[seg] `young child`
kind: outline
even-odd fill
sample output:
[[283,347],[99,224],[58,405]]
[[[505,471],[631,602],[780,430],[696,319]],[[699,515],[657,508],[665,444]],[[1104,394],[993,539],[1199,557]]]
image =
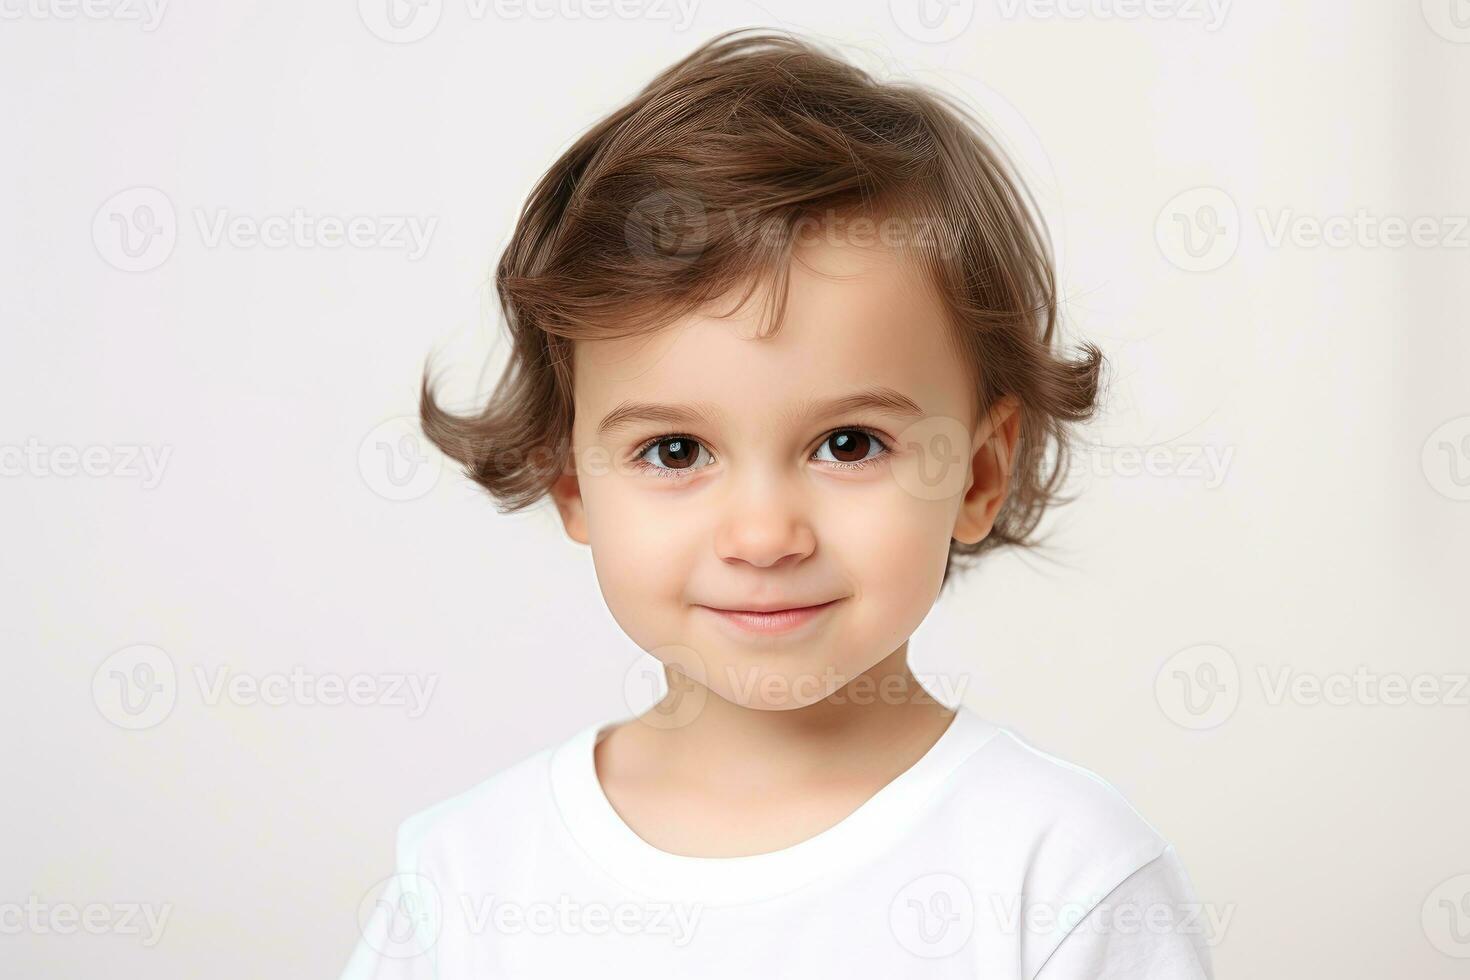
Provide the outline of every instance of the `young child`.
[[884,83],[791,36],[736,31],[711,40],[585,134],[540,180],[497,267],[496,284],[513,339],[512,361],[483,411],[459,417],[438,406],[426,374],[421,413],[426,434],[510,511],[550,495],[571,538],[589,546],[602,593],[620,627],[665,667],[669,694],[641,717],[592,724],[401,824],[395,874],[363,916],[363,935],[345,978],[938,977],[1210,977],[1209,959],[1189,881],[1172,847],[1097,776],[1037,751],[963,706],[937,703],[908,669],[908,642],[955,569],[996,546],[1026,547],[1064,472],[1045,460],[1094,409],[1102,354],[1089,344],[1071,361],[1055,351],[1056,291],[1044,230],[1029,198],[973,118],[938,94],[911,84]]

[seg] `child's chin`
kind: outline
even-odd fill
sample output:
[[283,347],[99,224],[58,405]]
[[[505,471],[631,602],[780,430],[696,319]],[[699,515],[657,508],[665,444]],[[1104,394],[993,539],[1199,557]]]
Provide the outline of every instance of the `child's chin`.
[[749,701],[734,701],[738,704],[749,709],[775,712],[795,710],[806,707],[822,698],[813,698],[808,700],[794,699],[777,702],[763,700]]
[[[711,678],[710,691],[730,703],[755,710],[784,711],[800,709],[822,701],[841,688],[842,682],[827,674],[799,675],[791,676],[782,671],[765,669],[752,681],[731,684],[727,678],[719,677]],[[749,669],[743,665],[734,672],[748,675]]]

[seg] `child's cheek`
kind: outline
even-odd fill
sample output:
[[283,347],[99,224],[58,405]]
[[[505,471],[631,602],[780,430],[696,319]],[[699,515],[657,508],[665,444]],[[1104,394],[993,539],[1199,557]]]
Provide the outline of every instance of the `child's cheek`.
[[840,566],[839,574],[849,577],[857,602],[852,612],[857,627],[872,634],[879,645],[891,643],[893,649],[907,639],[932,608],[941,584],[954,522],[955,501],[919,499],[891,480],[859,496],[844,496],[822,512],[818,532],[819,550],[824,544]]
[[631,477],[614,474],[583,481],[583,497],[593,560],[601,591],[612,615],[627,635],[644,650],[679,641],[677,615],[700,542],[694,531],[694,513],[655,489],[640,484],[659,477]]

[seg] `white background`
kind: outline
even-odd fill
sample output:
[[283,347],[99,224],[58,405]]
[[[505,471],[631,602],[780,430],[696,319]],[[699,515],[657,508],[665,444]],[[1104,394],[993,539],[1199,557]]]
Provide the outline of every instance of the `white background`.
[[[1095,340],[1110,358],[1108,401],[1074,481],[1086,494],[1048,520],[1059,561],[999,555],[944,596],[912,642],[915,669],[960,679],[966,704],[1112,781],[1179,849],[1201,897],[1229,920],[1214,952],[1221,977],[1460,978],[1470,966],[1470,788],[1464,559],[1470,539],[1470,388],[1468,384],[1470,7],[1464,0],[1204,3],[936,4],[927,23],[908,2],[701,4],[685,16],[670,4],[493,8],[443,0],[395,33],[380,2],[213,4],[177,0],[152,24],[144,8],[0,0],[0,464],[0,709],[5,795],[0,822],[0,972],[9,977],[333,976],[357,939],[357,905],[390,867],[396,823],[592,721],[641,709],[623,691],[645,660],[604,609],[587,552],[567,540],[547,508],[506,517],[448,466],[427,455],[404,486],[414,447],[378,426],[414,412],[417,377],[430,350],[466,395],[493,378],[499,324],[482,288],[527,191],[576,135],[714,32],[746,24],[788,28],[831,42],[869,68],[957,91],[994,124],[1041,200],[1059,251],[1070,337]],[[364,216],[377,236],[399,215],[434,224],[422,256],[388,242],[330,247],[320,236],[276,247],[209,237],[220,217],[256,223],[297,210],[313,221]],[[297,668],[309,677],[435,683],[427,706],[212,698],[219,677],[264,681]],[[164,689],[141,716],[119,699],[141,643]],[[149,218],[166,233],[130,259],[116,222]],[[130,904],[169,914],[156,944],[121,921]],[[1430,243],[1384,245],[1385,224],[1428,217]],[[1310,227],[1363,212],[1338,245],[1312,244]],[[1396,677],[1436,692],[1427,703],[1381,704]],[[1195,257],[1179,237],[1188,226],[1225,232]],[[95,902],[112,926],[57,933]],[[1281,679],[1347,693],[1330,703]],[[152,478],[134,452],[165,461]]]

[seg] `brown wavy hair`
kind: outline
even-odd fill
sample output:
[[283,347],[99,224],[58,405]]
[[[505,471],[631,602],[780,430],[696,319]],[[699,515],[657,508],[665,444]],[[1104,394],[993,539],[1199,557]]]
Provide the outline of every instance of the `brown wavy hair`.
[[742,29],[718,35],[655,77],[637,96],[590,128],[545,173],[527,199],[493,277],[511,340],[510,360],[484,407],[466,416],[449,413],[436,400],[427,363],[421,384],[420,418],[426,436],[490,494],[503,514],[536,503],[571,466],[572,344],[656,331],[740,287],[742,307],[761,283],[770,282],[766,315],[774,334],[784,315],[790,258],[804,222],[837,215],[903,220],[907,246],[917,250],[949,310],[955,350],[971,369],[982,411],[1007,393],[1019,400],[1021,421],[1008,494],[987,537],[971,545],[952,540],[944,577],[998,546],[1037,547],[1036,528],[1067,475],[1070,425],[1093,416],[1103,358],[1099,348],[1084,343],[1073,360],[1055,351],[1059,307],[1049,240],[1035,203],[987,132],[962,104],[916,83],[880,81],[810,42],[787,33]]

